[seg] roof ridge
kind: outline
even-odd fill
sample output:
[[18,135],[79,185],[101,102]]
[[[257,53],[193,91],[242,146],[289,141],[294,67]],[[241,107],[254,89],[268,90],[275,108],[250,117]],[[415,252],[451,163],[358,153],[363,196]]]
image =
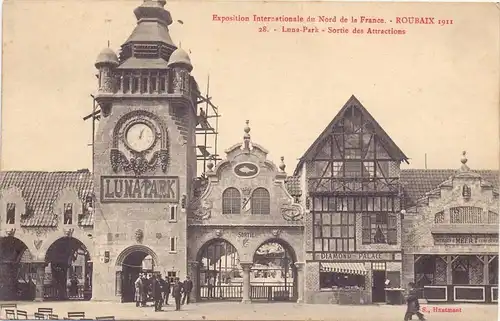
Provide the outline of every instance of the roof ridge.
[[[422,168],[409,168],[407,169],[401,169],[401,171],[459,171],[459,169],[441,168],[432,168],[428,169]],[[500,171],[499,169],[472,169],[470,170],[474,172],[481,171],[485,171],[496,172]]]

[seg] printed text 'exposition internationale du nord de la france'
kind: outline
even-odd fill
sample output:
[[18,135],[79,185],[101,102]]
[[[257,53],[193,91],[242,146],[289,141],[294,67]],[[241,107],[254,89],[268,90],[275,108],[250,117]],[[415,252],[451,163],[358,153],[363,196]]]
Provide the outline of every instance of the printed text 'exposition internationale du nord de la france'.
[[443,26],[454,25],[453,19],[427,16],[395,16],[390,18],[386,18],[369,16],[338,16],[334,15],[305,16],[297,15],[293,16],[285,15],[271,16],[255,15],[224,15],[212,14],[212,21],[222,23],[258,23],[257,32],[264,32],[295,33],[318,33],[341,34],[366,34],[389,35],[406,35],[408,25]]

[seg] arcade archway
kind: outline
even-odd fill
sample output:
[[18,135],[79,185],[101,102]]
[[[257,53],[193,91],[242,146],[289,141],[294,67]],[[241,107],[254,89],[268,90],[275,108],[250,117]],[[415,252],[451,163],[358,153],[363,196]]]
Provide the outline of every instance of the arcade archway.
[[270,301],[286,301],[295,302],[297,299],[297,270],[295,266],[296,261],[296,257],[295,253],[289,244],[281,240],[277,240],[271,239],[260,245],[254,254],[252,267],[250,271],[250,283],[251,287],[250,298],[253,301],[257,300]]
[[242,296],[242,272],[238,253],[235,247],[227,241],[222,239],[216,239],[208,242],[201,248],[197,256],[198,266],[198,278],[199,288],[198,298],[202,300],[241,300]]
[[146,291],[145,293],[149,294],[149,284],[147,284],[148,280],[147,276],[151,276],[154,272],[156,266],[158,266],[158,259],[155,253],[150,249],[144,246],[133,246],[124,250],[118,257],[116,263],[117,266],[121,266],[121,271],[118,271],[116,277],[116,294],[121,297],[121,302],[133,302],[135,298],[135,282],[141,274],[145,276],[143,283],[144,288]]
[[20,240],[11,236],[0,238],[0,286],[2,287],[0,290],[0,301],[5,300],[33,300],[35,295],[35,285],[32,280],[34,274],[36,274],[31,267],[31,254],[26,245]]
[[84,244],[76,238],[70,237],[62,237],[55,241],[48,249],[45,256],[45,261],[47,264],[45,271],[44,298],[47,300],[90,300],[92,295],[92,264],[89,253]]

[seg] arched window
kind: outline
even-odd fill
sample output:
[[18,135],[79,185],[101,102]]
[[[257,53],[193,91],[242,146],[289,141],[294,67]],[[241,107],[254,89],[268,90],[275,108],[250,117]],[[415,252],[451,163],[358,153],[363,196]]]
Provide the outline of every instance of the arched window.
[[241,208],[241,196],[239,191],[235,188],[228,188],[223,192],[222,199],[223,214],[240,214]]
[[252,214],[270,214],[270,195],[268,191],[264,188],[256,188],[252,194],[251,203]]

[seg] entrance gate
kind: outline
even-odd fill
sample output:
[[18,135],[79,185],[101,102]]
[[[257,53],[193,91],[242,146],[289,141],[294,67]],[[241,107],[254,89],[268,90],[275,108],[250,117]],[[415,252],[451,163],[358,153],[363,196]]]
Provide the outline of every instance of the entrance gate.
[[296,274],[295,259],[292,251],[288,245],[281,242],[273,241],[268,241],[260,246],[256,251],[254,255],[253,264],[251,271],[251,289],[250,298],[254,301],[258,300],[273,301],[286,301],[295,302],[297,297]]
[[11,300],[15,301],[22,300],[33,300],[35,295],[34,290],[35,285],[32,281],[32,277],[37,273],[30,273],[33,272],[30,266],[31,254],[26,245],[20,240],[11,236],[6,237],[0,237],[0,284],[3,288],[0,292],[0,301],[6,300]]
[[240,265],[238,253],[235,247],[225,240],[215,240],[208,243],[201,249],[198,257],[199,269],[199,298],[202,300],[242,300],[242,271]]
[[90,300],[92,295],[92,263],[90,259],[90,255],[83,243],[74,237],[62,237],[54,242],[47,251],[45,259],[47,265],[46,270],[44,289],[44,300]]

